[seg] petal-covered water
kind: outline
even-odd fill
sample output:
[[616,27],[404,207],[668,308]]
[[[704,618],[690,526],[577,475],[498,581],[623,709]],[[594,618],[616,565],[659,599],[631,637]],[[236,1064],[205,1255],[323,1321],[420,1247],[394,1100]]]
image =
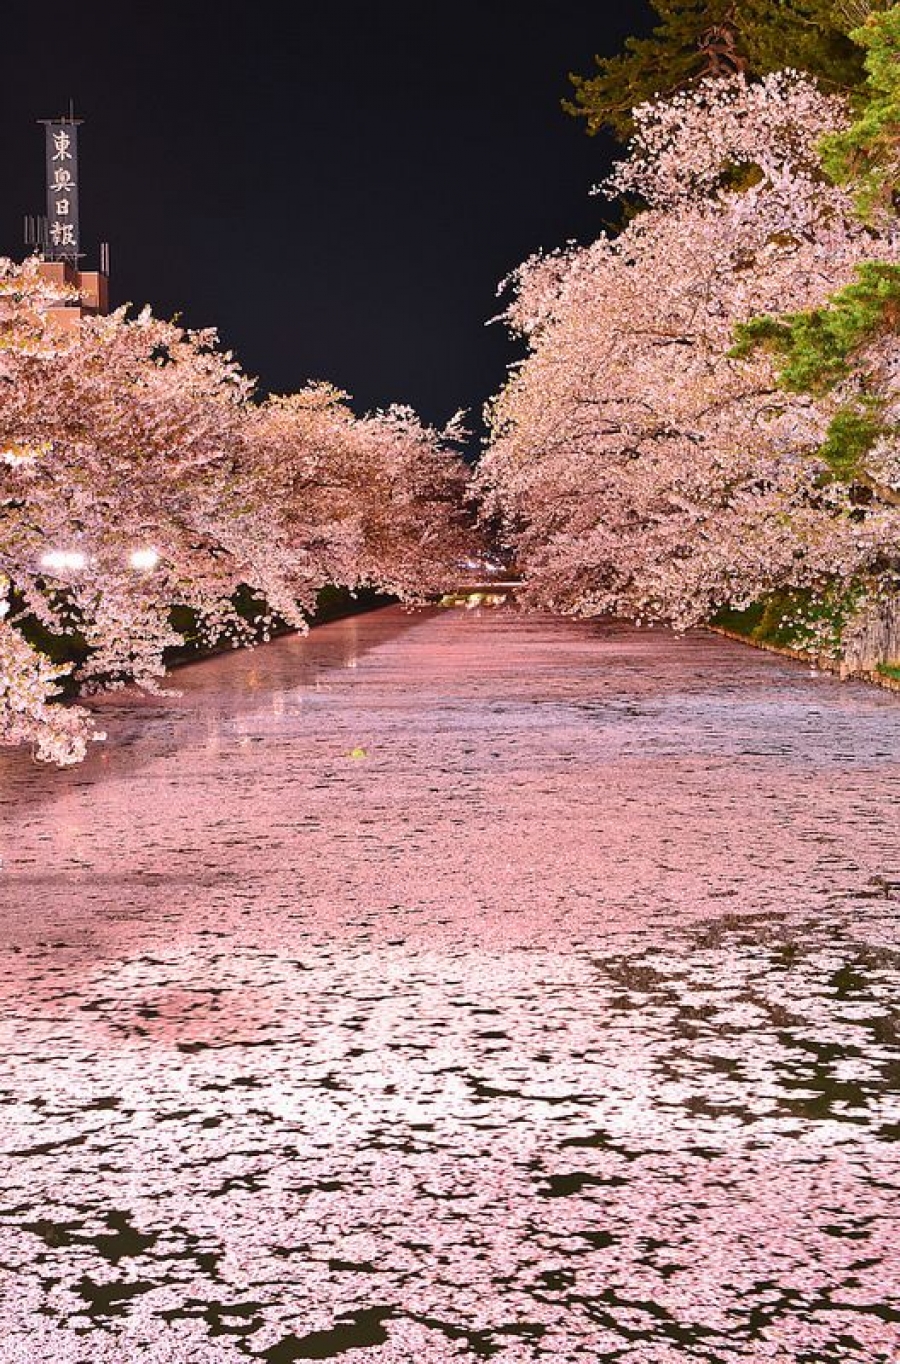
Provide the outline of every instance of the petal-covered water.
[[820,1364],[883,1364],[900,1359],[898,968],[900,964],[900,706],[894,696],[795,668],[721,640],[517,615],[389,609],[181,671],[182,696],[146,702],[125,693],[103,704],[109,738],[79,770],[47,771],[18,753],[0,759],[2,806],[0,1353],[1,1364],[199,1364],[338,1359],[350,1364],[479,1360],[657,1364],[743,1360]]

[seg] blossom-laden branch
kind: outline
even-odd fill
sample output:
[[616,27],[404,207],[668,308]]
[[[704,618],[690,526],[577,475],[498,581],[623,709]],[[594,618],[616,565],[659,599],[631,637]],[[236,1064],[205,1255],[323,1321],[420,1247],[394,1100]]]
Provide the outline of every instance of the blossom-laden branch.
[[87,711],[79,707],[64,707],[53,703],[60,692],[59,679],[66,674],[68,668],[55,666],[35,650],[4,620],[0,618],[0,734],[6,744],[26,743],[32,746],[38,759],[62,766],[80,762],[85,755],[89,739],[103,739],[103,734],[94,726]]

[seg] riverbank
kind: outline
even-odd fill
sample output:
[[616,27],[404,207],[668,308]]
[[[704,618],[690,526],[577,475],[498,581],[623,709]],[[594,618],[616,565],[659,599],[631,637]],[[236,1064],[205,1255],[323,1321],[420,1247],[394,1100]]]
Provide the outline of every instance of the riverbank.
[[[315,610],[308,620],[310,629],[347,617],[379,609],[396,603],[397,597],[368,588],[353,590],[341,586],[327,585],[319,590]],[[171,624],[183,636],[185,643],[164,651],[166,670],[178,669],[201,660],[233,652],[231,637],[224,638],[212,645],[200,644],[196,638],[197,620],[188,608],[173,608]],[[82,637],[76,633],[66,636],[52,635],[33,617],[23,625],[22,632],[27,641],[56,664],[78,667],[88,658],[90,652]],[[258,615],[263,606],[248,593],[243,591],[235,599],[235,609],[245,621],[250,622]],[[62,677],[60,684],[61,695],[69,699],[75,698],[80,690],[72,677]],[[296,633],[295,626],[276,623],[270,630],[270,639]]]
[[[348,617],[379,609],[396,603],[396,597],[366,588],[353,591],[345,587],[327,585],[318,592],[316,608],[308,620],[309,628],[313,629]],[[232,646],[229,640],[224,640],[210,647],[200,647],[189,642],[185,647],[166,651],[166,665],[169,670],[232,651]],[[297,632],[294,626],[284,624],[274,626],[269,634],[274,639]],[[250,606],[244,614],[249,619],[256,606]]]
[[800,650],[755,638],[749,633],[745,633],[719,625],[709,624],[705,628],[711,633],[803,665],[807,668],[830,673],[844,680],[862,682],[895,692],[900,693],[900,677],[876,671],[842,676],[839,662],[825,657],[812,655]]

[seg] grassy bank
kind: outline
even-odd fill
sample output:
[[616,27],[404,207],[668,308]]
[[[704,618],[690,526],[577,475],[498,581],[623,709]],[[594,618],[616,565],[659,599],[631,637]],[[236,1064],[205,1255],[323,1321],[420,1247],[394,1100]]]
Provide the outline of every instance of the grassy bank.
[[[807,593],[775,593],[744,610],[724,609],[709,622],[709,628],[728,637],[832,673],[840,674],[840,636],[852,605],[846,598],[814,603]],[[900,691],[900,662],[879,664],[874,672],[854,675],[854,680],[867,681],[894,691]]]
[[841,633],[854,604],[845,597],[833,597],[814,602],[808,592],[779,592],[767,596],[744,610],[724,609],[715,616],[710,624],[758,645],[771,647],[795,653],[813,661],[825,661],[830,654],[838,662]]
[[[308,620],[312,628],[344,617],[369,611],[393,603],[397,598],[368,589],[359,589],[354,593],[346,587],[327,585],[319,591],[315,610]],[[210,647],[198,641],[195,621],[191,612],[181,608],[172,612],[172,624],[185,638],[185,645],[165,652],[166,667],[173,667],[230,649],[230,640],[223,640],[220,644]],[[252,621],[265,611],[265,604],[244,588],[235,599],[236,610],[244,620]],[[294,627],[276,621],[270,632],[272,637],[292,632]]]

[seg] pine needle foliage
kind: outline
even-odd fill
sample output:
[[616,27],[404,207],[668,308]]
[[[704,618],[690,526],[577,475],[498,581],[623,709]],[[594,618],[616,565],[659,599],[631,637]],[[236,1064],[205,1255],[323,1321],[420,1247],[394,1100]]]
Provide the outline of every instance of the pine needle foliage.
[[570,75],[575,95],[562,106],[573,116],[584,119],[591,135],[605,128],[626,139],[632,131],[631,109],[658,96],[667,97],[705,77],[742,72],[752,79],[789,66],[815,75],[825,89],[848,92],[858,89],[864,77],[863,53],[850,34],[870,11],[884,8],[883,0],[741,0],[652,0],[652,7],[661,22],[647,38],[627,38],[623,53],[610,57],[595,57],[597,73],[586,76]]
[[884,500],[896,504],[899,496],[869,479],[865,465],[866,457],[882,436],[894,434],[884,417],[884,402],[873,376],[866,375],[862,360],[865,347],[885,334],[900,331],[900,266],[875,260],[858,266],[856,281],[835,294],[824,307],[800,313],[755,318],[736,329],[736,344],[731,353],[736,358],[744,358],[760,345],[782,357],[778,383],[787,390],[822,396],[853,377],[856,393],[835,413],[818,455],[829,470],[825,480],[865,486]]
[[850,375],[855,358],[867,343],[884,333],[897,331],[900,323],[900,266],[872,260],[857,267],[857,280],[835,294],[825,306],[807,312],[755,318],[736,329],[736,344],[731,354],[743,359],[760,343],[783,357],[779,381],[788,391],[822,394]]
[[866,23],[852,32],[851,37],[865,55],[864,62],[867,79],[863,98],[858,101],[856,119],[846,131],[827,140],[824,149],[824,167],[837,183],[853,185],[861,215],[868,221],[882,208],[900,209],[900,5],[895,4],[885,11],[872,14]]

